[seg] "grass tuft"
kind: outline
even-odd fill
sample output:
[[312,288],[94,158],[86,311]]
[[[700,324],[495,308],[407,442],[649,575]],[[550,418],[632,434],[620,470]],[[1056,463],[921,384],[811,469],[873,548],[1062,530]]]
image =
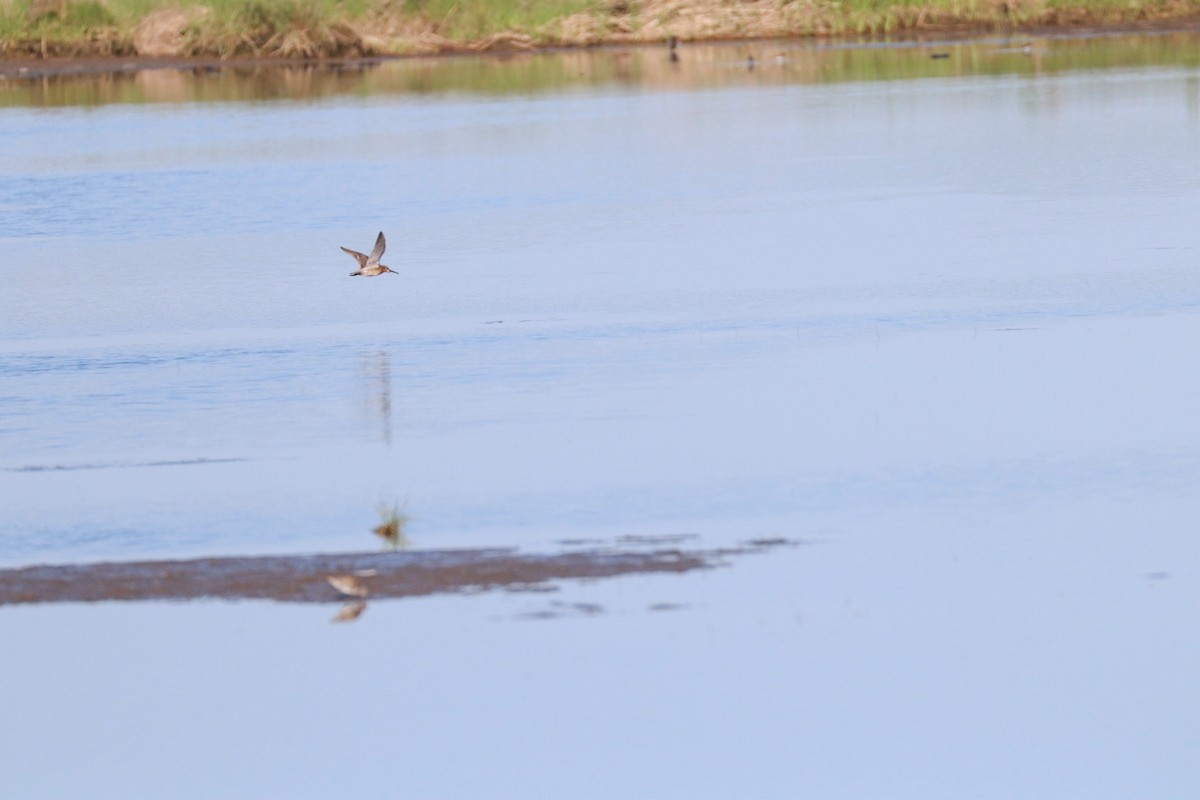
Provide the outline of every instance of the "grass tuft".
[[373,529],[374,533],[382,538],[390,548],[395,549],[407,546],[408,542],[405,531],[409,519],[398,504],[387,504],[382,502],[378,505],[377,510],[381,519],[381,523]]

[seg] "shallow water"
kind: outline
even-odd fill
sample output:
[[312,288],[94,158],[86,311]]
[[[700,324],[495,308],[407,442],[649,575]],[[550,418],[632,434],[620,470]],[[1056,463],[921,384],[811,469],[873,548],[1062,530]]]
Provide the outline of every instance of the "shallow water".
[[[562,583],[558,591],[375,602],[353,626],[326,626],[334,610],[253,603],[51,605],[0,609],[0,638],[20,645],[2,674],[25,691],[4,699],[0,751],[20,756],[0,787],[49,796],[211,795],[520,796],[1185,797],[1196,792],[1197,554],[1200,253],[1200,79],[1192,36],[1017,42],[862,48],[763,47],[750,71],[743,46],[685,49],[677,65],[658,50],[390,63],[357,72],[164,73],[0,81],[0,282],[0,565],[370,549],[378,502],[403,504],[414,548],[497,545],[555,552],[573,542],[688,533],[710,548],[774,535],[807,542],[699,574]],[[339,244],[366,251],[382,229],[395,275],[357,279]]]

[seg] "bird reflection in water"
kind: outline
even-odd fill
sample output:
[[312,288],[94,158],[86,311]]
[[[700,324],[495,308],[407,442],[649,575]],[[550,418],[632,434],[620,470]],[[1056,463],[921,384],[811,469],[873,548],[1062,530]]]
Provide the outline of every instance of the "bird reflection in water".
[[[385,351],[379,351],[364,357],[362,370],[365,377],[365,405],[373,426],[380,432],[380,437],[385,445],[390,448],[392,441],[392,371],[390,354]],[[380,523],[372,529],[390,548],[395,549],[407,546],[408,542],[404,531],[409,517],[404,513],[401,503],[381,501],[377,507]]]
[[392,375],[390,354],[380,351],[363,358],[363,371],[365,376],[366,404],[368,415],[378,427],[383,444],[390,446],[392,438]]
[[350,622],[356,620],[365,611],[367,604],[365,601],[353,601],[343,605],[330,621],[336,623]]

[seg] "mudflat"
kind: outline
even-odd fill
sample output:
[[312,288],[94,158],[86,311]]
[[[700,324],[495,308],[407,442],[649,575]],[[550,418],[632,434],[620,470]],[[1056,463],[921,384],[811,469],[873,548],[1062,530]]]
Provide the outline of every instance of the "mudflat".
[[780,539],[749,542],[741,546],[708,549],[638,548],[634,542],[617,542],[613,547],[544,554],[521,553],[511,548],[498,548],[220,558],[40,566],[0,570],[0,605],[76,602],[221,599],[226,600],[271,600],[289,602],[333,602],[350,598],[383,599],[503,589],[513,591],[555,591],[555,583],[566,579],[597,579],[639,574],[688,572],[716,567],[731,557],[797,543]]

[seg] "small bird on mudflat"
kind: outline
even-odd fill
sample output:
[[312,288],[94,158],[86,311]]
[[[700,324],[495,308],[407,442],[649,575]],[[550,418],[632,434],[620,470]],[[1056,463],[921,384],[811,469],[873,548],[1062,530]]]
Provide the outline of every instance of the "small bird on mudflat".
[[342,250],[352,256],[359,263],[359,270],[349,274],[352,276],[375,276],[387,272],[399,274],[379,262],[386,248],[385,235],[380,231],[373,249],[369,256],[342,246]]
[[326,580],[340,594],[344,596],[362,598],[366,597],[369,593],[367,588],[355,575],[336,575],[332,576],[328,576]]

